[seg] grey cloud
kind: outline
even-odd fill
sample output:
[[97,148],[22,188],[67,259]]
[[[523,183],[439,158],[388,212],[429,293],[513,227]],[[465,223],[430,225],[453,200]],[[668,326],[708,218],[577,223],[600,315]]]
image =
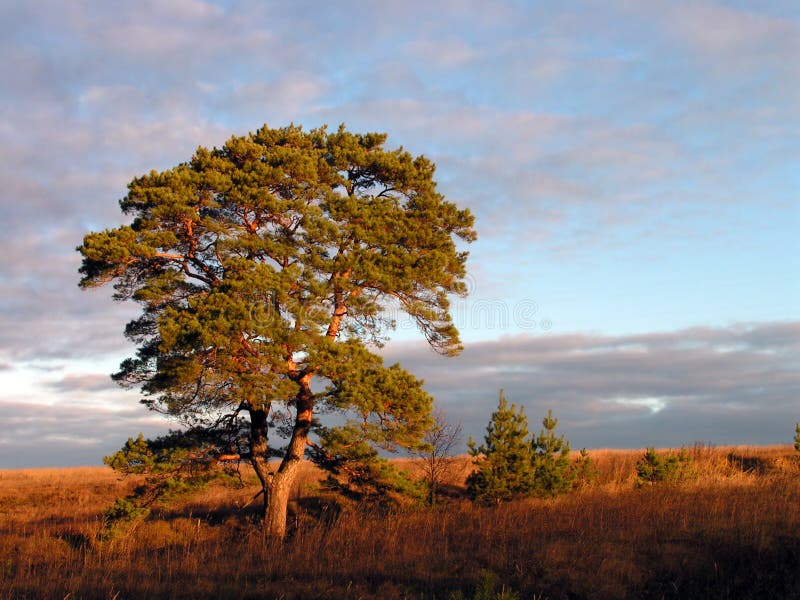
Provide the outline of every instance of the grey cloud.
[[0,469],[28,467],[95,465],[102,464],[102,457],[119,449],[127,438],[142,432],[147,436],[154,436],[165,432],[168,428],[166,423],[140,407],[115,411],[74,406],[63,403],[56,406],[19,402],[0,402],[0,420],[4,425],[0,438]]
[[80,258],[73,248],[81,239],[71,238],[72,231],[66,230],[63,239],[57,235],[50,239],[45,236],[24,237],[8,249],[5,262],[1,270],[5,280],[0,282],[0,359],[16,361],[28,361],[38,358],[58,358],[63,359],[118,353],[130,348],[122,334],[126,322],[138,312],[134,304],[112,302],[110,289],[82,290],[78,288]]
[[[577,447],[616,447],[673,446],[700,441],[722,444],[766,444],[788,442],[797,415],[800,386],[800,322],[740,324],[722,328],[697,327],[678,331],[620,336],[577,334],[516,336],[469,344],[461,356],[451,359],[440,358],[421,343],[392,343],[383,351],[387,362],[397,361],[426,382],[426,386],[452,419],[463,420],[465,433],[480,438],[497,401],[498,389],[504,388],[511,401],[525,406],[533,430],[549,407],[560,420],[560,429]],[[168,424],[136,403],[136,394],[115,391],[106,374],[71,374],[51,370],[46,388],[59,393],[57,404],[47,405],[12,399],[0,402],[0,420],[4,425],[0,448],[16,448],[15,453],[0,451],[0,467],[98,464],[101,456],[117,449],[124,439],[141,431],[150,436],[166,431]],[[116,397],[114,409],[78,400],[107,390]]]
[[[47,140],[32,141],[21,155],[35,157],[42,147],[73,157],[91,153],[104,162],[77,169],[85,176],[114,177],[115,185],[99,191],[72,178],[77,205],[65,202],[55,206],[51,192],[58,184],[61,195],[69,174],[54,169],[52,188],[21,195],[41,200],[14,203],[36,209],[88,208],[110,220],[112,214],[96,200],[89,204],[85,197],[115,198],[130,175],[149,167],[168,166],[186,158],[196,144],[222,140],[226,129],[203,122],[209,106],[232,119],[253,114],[252,128],[265,119],[301,117],[299,113],[324,117],[333,123],[354,118],[363,123],[367,118],[386,128],[387,116],[419,149],[463,147],[469,159],[438,153],[452,168],[451,179],[464,187],[451,187],[492,216],[499,213],[488,206],[491,197],[527,198],[533,216],[562,222],[566,214],[558,206],[566,200],[604,205],[651,199],[656,195],[644,186],[648,179],[664,182],[677,171],[691,171],[695,160],[674,161],[677,146],[661,133],[643,132],[625,123],[603,123],[610,115],[602,111],[599,119],[557,117],[537,108],[536,96],[511,109],[508,115],[487,109],[458,109],[475,103],[463,94],[487,74],[496,77],[486,86],[507,95],[510,86],[522,81],[521,98],[530,98],[530,80],[525,70],[546,60],[548,73],[580,78],[595,71],[582,62],[573,36],[597,35],[594,17],[560,11],[525,10],[499,2],[477,23],[469,23],[470,33],[481,40],[505,27],[511,40],[501,49],[469,48],[462,36],[439,42],[436,21],[462,14],[464,6],[444,5],[419,29],[417,46],[435,50],[440,44],[461,48],[461,54],[482,56],[486,71],[456,75],[464,80],[450,91],[429,80],[413,88],[415,101],[409,101],[408,90],[392,100],[381,99],[384,86],[370,85],[384,75],[383,63],[404,58],[362,51],[358,69],[363,73],[345,86],[310,54],[332,62],[347,56],[355,40],[338,40],[331,45],[320,24],[336,24],[343,18],[339,11],[262,6],[246,3],[233,11],[197,1],[177,4],[159,3],[116,10],[86,2],[63,16],[55,4],[50,11],[25,11],[33,31],[61,26],[63,37],[81,42],[73,53],[104,56],[110,67],[93,66],[88,76],[66,68],[61,77],[42,71],[31,88],[44,88],[52,80],[67,80],[52,103],[64,108],[20,125],[18,137],[47,131]],[[409,6],[389,3],[378,11],[357,3],[363,30],[385,25],[389,13],[394,27],[417,25]],[[236,69],[216,68],[231,52],[237,54],[237,69],[243,56],[269,56],[273,59],[257,76],[238,77]],[[641,114],[639,109],[656,95],[649,89],[626,102],[627,121]],[[307,103],[325,82],[340,101],[319,108]],[[159,57],[153,64],[124,62],[144,51]],[[538,23],[546,34],[531,42],[527,25]],[[8,178],[23,189],[39,176],[14,177]],[[300,59],[294,37],[307,40],[308,52]],[[363,101],[348,99],[347,88],[361,89]],[[609,95],[600,93],[590,104],[592,112]],[[205,65],[209,73],[186,70],[187,65]],[[610,17],[606,19],[614,36],[622,35]],[[492,157],[505,157],[501,165],[492,166]],[[127,80],[111,75],[118,72],[131,73]],[[295,75],[289,76],[281,64],[290,65]],[[176,87],[176,76],[191,78]],[[19,77],[32,71],[23,67],[16,72]],[[643,79],[662,80],[657,72]],[[620,59],[623,71],[632,62]],[[490,217],[484,223],[500,228]],[[623,40],[630,46],[643,40]]]
[[[398,123],[392,131],[392,140],[426,152],[438,163],[441,188],[451,197],[472,207],[480,219],[481,232],[494,237],[531,239],[531,223],[535,223],[534,235],[550,241],[557,234],[563,240],[571,240],[583,248],[591,244],[612,243],[623,227],[647,228],[654,220],[672,222],[685,219],[703,206],[716,207],[721,204],[746,203],[753,197],[740,189],[745,179],[757,187],[759,179],[746,176],[748,165],[731,172],[731,162],[738,163],[747,151],[737,139],[762,144],[765,152],[786,135],[719,134],[753,122],[718,109],[711,122],[717,122],[712,139],[700,147],[693,141],[709,125],[665,122],[647,126],[637,107],[620,107],[626,118],[619,121],[604,115],[571,115],[523,110],[502,110],[465,104],[456,94],[431,96],[430,90],[413,98],[361,98],[344,107],[345,113],[355,115],[355,127],[385,129],[386,114],[393,115]],[[685,99],[678,104],[678,120],[705,108],[685,105]],[[329,121],[339,115],[342,107],[322,109],[320,116]],[[790,151],[774,163],[776,169],[790,155]],[[661,227],[661,236],[669,235],[670,229]],[[690,181],[687,186],[676,186],[676,181]],[[671,235],[686,234],[680,228]],[[714,145],[713,153],[705,146]]]
[[56,316],[38,319],[33,325],[22,328],[20,331],[2,332],[0,339],[8,345],[2,353],[6,358],[18,361],[85,359],[118,355],[133,354],[133,346],[123,338],[122,330],[126,321],[107,317],[100,312],[81,321],[72,320],[66,324]]
[[118,386],[113,382],[108,374],[79,374],[67,373],[57,381],[51,382],[47,385],[50,389],[56,392],[100,392],[118,389]]
[[694,328],[671,332],[616,337],[575,334],[506,337],[495,341],[469,344],[462,355],[454,359],[437,359],[421,345],[390,345],[386,351],[386,360],[398,362],[426,381],[427,387],[451,415],[463,416],[467,433],[478,436],[496,404],[498,389],[504,388],[512,401],[525,405],[533,424],[551,407],[578,444],[613,448],[621,443],[635,447],[662,443],[679,444],[699,440],[720,443],[779,443],[789,441],[787,424],[799,419],[797,400],[800,390],[800,322],[735,325],[727,328]]

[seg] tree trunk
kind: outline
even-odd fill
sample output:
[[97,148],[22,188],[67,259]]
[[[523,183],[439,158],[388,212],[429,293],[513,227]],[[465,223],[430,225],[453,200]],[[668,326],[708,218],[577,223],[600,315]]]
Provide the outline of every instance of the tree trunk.
[[305,451],[313,417],[313,395],[310,388],[311,376],[306,376],[300,381],[301,389],[295,400],[297,413],[291,439],[285,455],[278,469],[273,476],[269,484],[269,496],[266,507],[264,523],[265,536],[278,539],[284,539],[286,532],[288,503],[291,490],[294,483]]
[[296,468],[292,468],[276,473],[269,485],[269,500],[265,512],[263,525],[265,536],[279,540],[285,539],[287,524],[288,503],[291,489],[294,482],[297,470]]

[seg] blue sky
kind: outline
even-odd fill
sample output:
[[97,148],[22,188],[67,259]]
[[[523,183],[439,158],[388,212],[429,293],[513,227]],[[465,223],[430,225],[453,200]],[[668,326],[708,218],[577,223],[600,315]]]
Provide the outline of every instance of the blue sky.
[[467,349],[452,361],[433,356],[403,323],[384,352],[422,377],[452,419],[462,419],[466,433],[480,436],[503,386],[514,403],[524,404],[533,423],[551,407],[574,446],[676,446],[698,440],[722,444],[787,443],[800,416],[800,236],[800,6],[793,0],[756,2],[621,0],[570,2],[282,2],[173,0],[117,4],[93,1],[20,3],[0,0],[0,216],[5,226],[0,293],[0,467],[93,464],[132,434],[162,431],[166,424],[137,404],[137,394],[116,389],[107,376],[132,349],[121,333],[136,307],[113,303],[107,290],[84,292],[77,289],[79,258],[74,249],[86,232],[121,223],[117,201],[134,175],[186,161],[198,145],[213,146],[260,126],[345,124],[353,131],[386,131],[390,142],[434,160],[441,192],[476,214],[479,240],[470,247],[470,297],[453,306]]

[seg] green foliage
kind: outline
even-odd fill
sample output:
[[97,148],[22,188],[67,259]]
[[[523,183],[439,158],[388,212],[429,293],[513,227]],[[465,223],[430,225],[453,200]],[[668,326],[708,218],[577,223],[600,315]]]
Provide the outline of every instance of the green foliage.
[[135,523],[149,515],[150,509],[146,507],[138,505],[134,497],[117,498],[114,504],[103,512],[103,521],[104,525],[100,535],[101,541],[109,541],[115,538],[121,533],[127,530]]
[[598,476],[599,470],[584,447],[580,452],[578,459],[574,462],[574,475],[576,487],[585,487],[592,484]]
[[[142,307],[141,315],[129,323],[124,334],[138,346],[136,355],[125,360],[115,378],[123,385],[141,388],[147,407],[188,423],[193,430],[223,434],[235,447],[235,452],[251,462],[265,490],[277,479],[290,477],[312,437],[316,410],[334,410],[347,414],[344,434],[358,427],[361,442],[384,449],[414,448],[429,425],[432,400],[416,379],[397,365],[386,367],[370,345],[381,345],[394,325],[388,311],[397,307],[410,316],[431,346],[444,355],[458,354],[462,347],[449,311],[449,295],[464,295],[467,253],[457,249],[456,241],[474,241],[473,216],[447,200],[436,190],[435,167],[427,158],[384,146],[387,134],[303,129],[293,125],[275,130],[265,126],[245,136],[232,137],[219,149],[198,148],[190,160],[162,172],[153,171],[132,180],[119,206],[132,221],[117,228],[87,234],[80,247],[82,288],[113,284],[116,299],[134,301]],[[283,450],[267,445],[269,428],[290,440]],[[270,474],[266,460],[282,454],[285,468]],[[139,462],[159,464],[158,454],[135,458],[128,468],[138,468]],[[324,393],[312,386],[313,378],[323,381]],[[204,462],[202,456],[187,454],[185,460]],[[320,434],[318,446],[332,438]]]
[[194,435],[190,432],[182,432],[174,431],[165,436],[160,437],[153,440],[146,440],[140,432],[136,439],[129,438],[123,447],[113,454],[103,458],[104,463],[123,474],[141,474],[156,475],[174,472],[182,467],[192,472],[196,472],[202,468],[199,459],[203,458],[209,464],[213,459],[209,452],[210,448],[204,446],[202,437]]
[[[520,600],[521,598],[519,594],[503,585],[499,586],[499,577],[494,572],[487,570],[481,570],[479,574],[479,582],[470,600]],[[449,600],[465,600],[464,592],[459,591],[449,594]]]
[[423,443],[422,436],[432,423],[431,410],[433,399],[423,388],[423,382],[406,371],[397,363],[385,368],[381,358],[364,350],[354,343],[346,342],[335,345],[341,361],[339,368],[343,373],[332,373],[332,383],[317,396],[322,408],[343,413],[348,417],[345,425],[337,428],[338,437],[332,437],[331,430],[319,427],[315,430],[322,444],[328,444],[336,440],[338,446],[329,449],[334,455],[343,444],[340,439],[347,439],[347,444],[352,444],[354,440],[389,451],[394,451],[399,448],[413,450]]
[[547,497],[563,494],[574,488],[576,474],[572,462],[569,456],[570,450],[569,442],[565,440],[564,435],[556,437],[555,430],[559,420],[552,418],[552,410],[548,410],[548,415],[542,420],[543,428],[538,435],[532,441],[532,453],[533,475],[532,490],[535,495]]
[[679,453],[658,454],[653,447],[648,447],[644,456],[637,463],[636,468],[639,485],[653,484],[662,482],[673,483],[683,479],[688,473],[688,469],[691,463],[691,457],[683,447]]
[[219,447],[213,443],[214,439],[208,432],[203,431],[173,432],[150,441],[140,433],[136,439],[129,438],[123,447],[114,454],[104,457],[104,462],[115,470],[125,475],[137,474],[146,476],[143,483],[135,488],[129,496],[117,499],[113,506],[103,512],[105,526],[101,538],[111,539],[140,519],[145,518],[150,514],[150,508],[155,502],[165,505],[188,493],[201,489],[214,479],[230,480],[232,475],[218,465]]
[[477,446],[471,438],[468,443],[470,454],[477,458],[476,468],[467,478],[467,493],[471,499],[485,503],[494,503],[532,495],[550,497],[570,492],[579,482],[591,479],[594,468],[584,450],[576,463],[570,459],[570,445],[563,435],[557,436],[555,432],[558,422],[550,410],[542,422],[543,428],[538,435],[530,438],[527,420],[522,407],[518,412],[514,404],[509,405],[501,389],[498,409],[493,414],[488,426],[484,444]]
[[794,447],[797,452],[800,452],[800,423],[799,421],[796,425],[795,435],[794,442]]
[[477,459],[476,468],[467,478],[467,493],[471,499],[485,503],[495,503],[529,495],[532,489],[533,474],[532,449],[529,441],[528,423],[523,408],[517,409],[513,403],[509,406],[502,389],[497,410],[493,414],[488,425],[484,443],[478,446],[471,437],[468,444],[470,454]]
[[385,459],[364,439],[361,430],[352,426],[331,428],[319,427],[321,443],[311,453],[312,460],[328,472],[328,477],[323,483],[323,489],[335,492],[360,503],[378,504],[387,506],[422,501],[425,496],[426,490],[423,482],[410,478],[405,471],[399,469]]

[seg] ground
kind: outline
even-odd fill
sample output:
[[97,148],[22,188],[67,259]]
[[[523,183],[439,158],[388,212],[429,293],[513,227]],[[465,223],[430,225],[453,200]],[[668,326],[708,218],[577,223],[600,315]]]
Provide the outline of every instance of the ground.
[[[389,511],[344,504],[319,494],[319,474],[308,464],[293,495],[289,538],[281,545],[264,539],[254,522],[257,502],[248,504],[257,486],[231,487],[213,486],[194,497],[155,511],[151,517],[110,542],[98,542],[102,510],[134,485],[105,467],[0,471],[0,598],[14,598],[453,598],[511,598],[800,598],[800,466],[791,447],[749,448],[715,448],[699,445],[688,450],[693,459],[690,476],[678,484],[637,486],[634,466],[644,451],[595,451],[590,453],[599,471],[595,481],[566,496],[550,500],[530,499],[489,507],[474,506],[462,497],[465,469],[457,469],[445,499],[436,510],[415,505]],[[412,461],[403,464],[414,473]]]

